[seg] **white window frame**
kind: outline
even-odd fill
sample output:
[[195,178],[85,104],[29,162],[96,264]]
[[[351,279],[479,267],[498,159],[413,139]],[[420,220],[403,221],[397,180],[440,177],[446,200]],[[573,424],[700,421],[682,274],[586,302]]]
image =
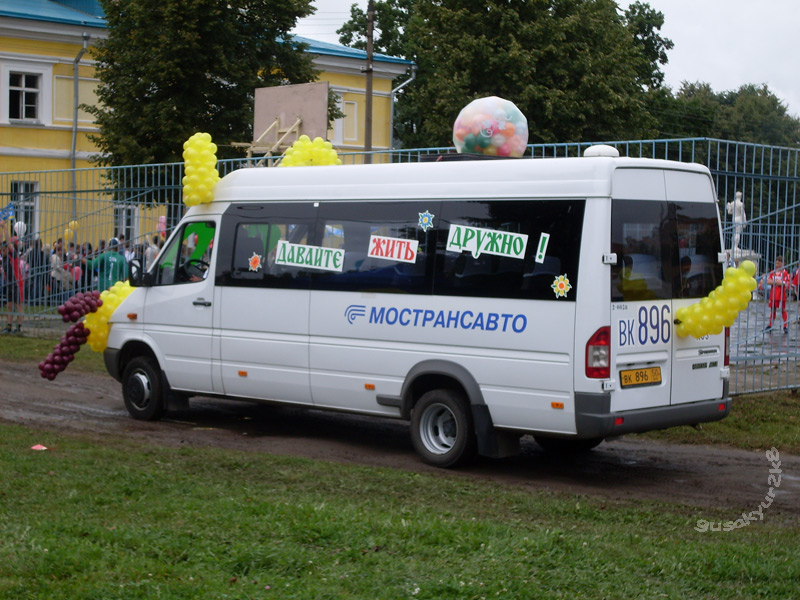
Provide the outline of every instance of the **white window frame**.
[[114,204],[115,236],[124,235],[129,249],[132,249],[133,245],[138,233],[138,218],[139,214],[138,207],[132,204]]
[[25,222],[26,228],[26,232],[25,237],[31,239],[39,232],[38,222],[39,182],[27,180],[12,180],[10,183],[10,196],[15,212],[15,220]]
[[[8,60],[4,58],[0,65],[0,124],[35,124],[48,126],[52,125],[53,97],[53,65],[34,61]],[[11,119],[9,102],[10,90],[10,79],[11,73],[21,73],[38,76],[40,84],[38,111],[38,116],[37,120],[17,119]]]

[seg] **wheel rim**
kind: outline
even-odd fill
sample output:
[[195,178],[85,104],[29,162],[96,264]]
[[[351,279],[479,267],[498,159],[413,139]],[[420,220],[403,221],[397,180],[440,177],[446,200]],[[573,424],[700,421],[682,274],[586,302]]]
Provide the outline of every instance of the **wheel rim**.
[[129,379],[127,387],[128,397],[132,405],[136,408],[140,410],[146,409],[151,400],[152,396],[150,381],[146,374],[140,371],[136,371]]
[[427,407],[421,418],[420,425],[420,439],[428,452],[439,455],[449,452],[455,444],[458,434],[458,427],[455,415],[448,407],[440,403],[436,403]]

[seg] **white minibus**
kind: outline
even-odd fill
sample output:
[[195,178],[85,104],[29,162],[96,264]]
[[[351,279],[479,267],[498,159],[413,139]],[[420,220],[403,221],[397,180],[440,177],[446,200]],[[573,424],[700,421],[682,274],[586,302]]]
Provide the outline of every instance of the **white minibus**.
[[722,419],[729,413],[727,332],[698,339],[675,335],[675,311],[704,297],[721,283],[723,271],[720,222],[712,178],[704,166],[660,160],[621,158],[611,146],[595,146],[578,158],[437,161],[412,164],[279,168],[245,168],[227,175],[216,185],[213,202],[190,208],[149,270],[132,275],[134,290],[113,314],[104,358],[109,373],[120,381],[125,404],[132,417],[151,421],[194,395],[293,405],[410,420],[412,444],[425,462],[444,467],[465,463],[477,455],[503,457],[519,452],[521,435],[531,435],[545,450],[586,450],[613,436]]

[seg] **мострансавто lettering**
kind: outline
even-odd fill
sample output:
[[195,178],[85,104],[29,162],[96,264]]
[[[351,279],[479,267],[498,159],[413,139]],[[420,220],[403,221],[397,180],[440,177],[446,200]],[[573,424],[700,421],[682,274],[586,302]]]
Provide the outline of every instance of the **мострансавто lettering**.
[[426,327],[452,329],[464,329],[521,333],[527,328],[527,317],[523,314],[516,314],[472,311],[434,310],[417,308],[371,307],[369,314],[369,324],[396,325],[407,327]]

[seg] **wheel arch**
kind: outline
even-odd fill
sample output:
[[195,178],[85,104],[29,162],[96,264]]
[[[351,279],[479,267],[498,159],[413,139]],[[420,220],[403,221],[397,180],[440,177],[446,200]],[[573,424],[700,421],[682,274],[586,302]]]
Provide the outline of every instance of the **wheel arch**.
[[124,372],[127,365],[133,358],[140,356],[146,356],[154,360],[158,366],[159,370],[163,371],[161,364],[155,352],[150,345],[143,341],[139,340],[131,340],[126,343],[119,351],[117,355],[118,371],[121,375]]
[[476,380],[466,368],[456,363],[443,360],[434,359],[424,361],[414,366],[407,374],[401,392],[401,416],[405,419],[409,419],[414,406],[423,394],[433,389],[450,389],[462,392],[471,406],[476,405],[485,405],[482,392]]
[[159,371],[167,388],[171,388],[167,375],[163,367],[163,358],[147,340],[137,339],[130,339],[123,344],[122,348],[114,350],[106,349],[104,353],[104,358],[108,372],[116,379],[120,381],[127,365],[130,361],[139,356],[145,356],[152,359],[156,364]]
[[471,410],[479,454],[490,457],[500,457],[513,455],[519,452],[519,435],[513,433],[499,432],[494,428],[490,412],[478,383],[472,374],[462,365],[449,361],[438,359],[431,359],[416,364],[408,373],[402,386],[400,411],[402,418],[409,419],[416,403],[425,392],[435,389],[450,389],[463,393]]

